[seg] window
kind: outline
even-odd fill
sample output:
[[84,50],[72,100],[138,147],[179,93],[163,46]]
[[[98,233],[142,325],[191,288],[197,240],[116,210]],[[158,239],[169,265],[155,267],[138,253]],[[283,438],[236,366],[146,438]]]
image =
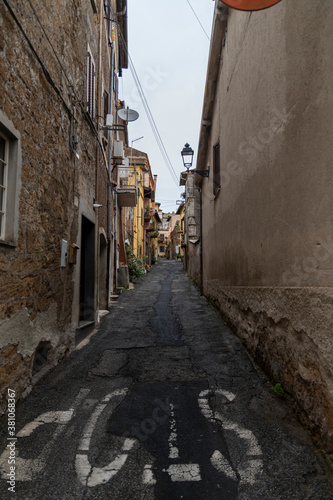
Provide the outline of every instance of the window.
[[[106,125],[107,120],[107,116],[109,112],[109,94],[108,92],[104,90],[103,98],[104,108],[104,125]],[[104,130],[104,135],[106,139],[108,136],[108,130]]]
[[220,144],[218,141],[213,147],[213,190],[214,196],[216,196],[220,190]]
[[111,44],[112,44],[112,10],[111,1],[109,0],[104,0],[104,6],[105,16],[107,24],[108,39],[108,43]]
[[88,44],[87,59],[87,105],[86,109],[90,116],[93,121],[95,117],[95,89],[96,85],[95,84],[96,79],[95,64],[89,45]]
[[0,109],[0,240],[1,244],[16,245],[18,237],[18,215],[20,187],[21,162],[20,145],[20,134]]
[[0,238],[5,240],[6,207],[7,182],[8,161],[8,141],[4,137],[0,135]]

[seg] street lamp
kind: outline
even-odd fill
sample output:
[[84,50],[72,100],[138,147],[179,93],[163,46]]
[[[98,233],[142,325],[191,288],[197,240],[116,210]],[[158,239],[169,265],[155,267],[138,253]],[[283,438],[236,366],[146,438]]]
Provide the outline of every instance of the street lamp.
[[194,152],[193,150],[187,142],[181,152],[182,157],[184,166],[188,171],[192,165]]
[[187,142],[181,152],[182,157],[184,166],[188,172],[192,171],[190,172],[196,173],[203,177],[209,177],[209,170],[201,170],[195,169],[189,170],[192,166],[194,152],[193,150]]

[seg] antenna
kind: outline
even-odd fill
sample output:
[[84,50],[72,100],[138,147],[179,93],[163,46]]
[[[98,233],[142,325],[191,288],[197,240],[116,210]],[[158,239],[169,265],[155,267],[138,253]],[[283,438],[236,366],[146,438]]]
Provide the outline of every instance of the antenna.
[[118,116],[123,120],[127,122],[131,122],[137,120],[139,116],[139,114],[137,111],[130,109],[128,107],[126,108],[122,108],[117,111]]

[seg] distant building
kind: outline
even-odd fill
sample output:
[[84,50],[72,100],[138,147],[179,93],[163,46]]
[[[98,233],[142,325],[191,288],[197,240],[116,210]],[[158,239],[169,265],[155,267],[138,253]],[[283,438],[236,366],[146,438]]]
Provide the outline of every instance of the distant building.
[[155,195],[157,183],[157,176],[152,174],[149,158],[147,154],[134,148],[125,148],[126,161],[127,165],[123,169],[126,173],[124,179],[127,191],[132,189],[135,194],[135,202],[131,207],[126,209],[124,214],[125,220],[124,229],[125,239],[130,245],[138,259],[140,259],[144,265],[151,266],[153,262],[157,259],[157,243],[158,233],[157,226],[159,222],[159,217],[157,209],[155,206]]

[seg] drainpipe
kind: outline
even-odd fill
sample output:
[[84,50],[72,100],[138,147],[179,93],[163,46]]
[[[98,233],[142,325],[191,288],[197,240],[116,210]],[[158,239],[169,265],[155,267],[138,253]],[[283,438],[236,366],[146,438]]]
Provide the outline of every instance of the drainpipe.
[[118,224],[117,216],[118,212],[117,211],[117,187],[115,187],[114,192],[114,293],[118,292],[117,291],[117,259],[118,255],[117,250],[117,222]]
[[199,188],[199,202],[200,222],[199,220],[200,228],[200,292],[202,296],[203,294],[203,244],[202,223],[202,190],[203,189]]
[[[108,290],[108,301],[109,303],[111,292],[111,184],[112,162],[112,133],[110,130],[109,133],[108,162],[108,180],[107,203],[107,228],[108,250],[107,272]],[[109,110],[112,117],[113,109],[113,85],[114,63],[114,48],[113,43],[110,47],[111,52],[110,53],[110,110]]]

